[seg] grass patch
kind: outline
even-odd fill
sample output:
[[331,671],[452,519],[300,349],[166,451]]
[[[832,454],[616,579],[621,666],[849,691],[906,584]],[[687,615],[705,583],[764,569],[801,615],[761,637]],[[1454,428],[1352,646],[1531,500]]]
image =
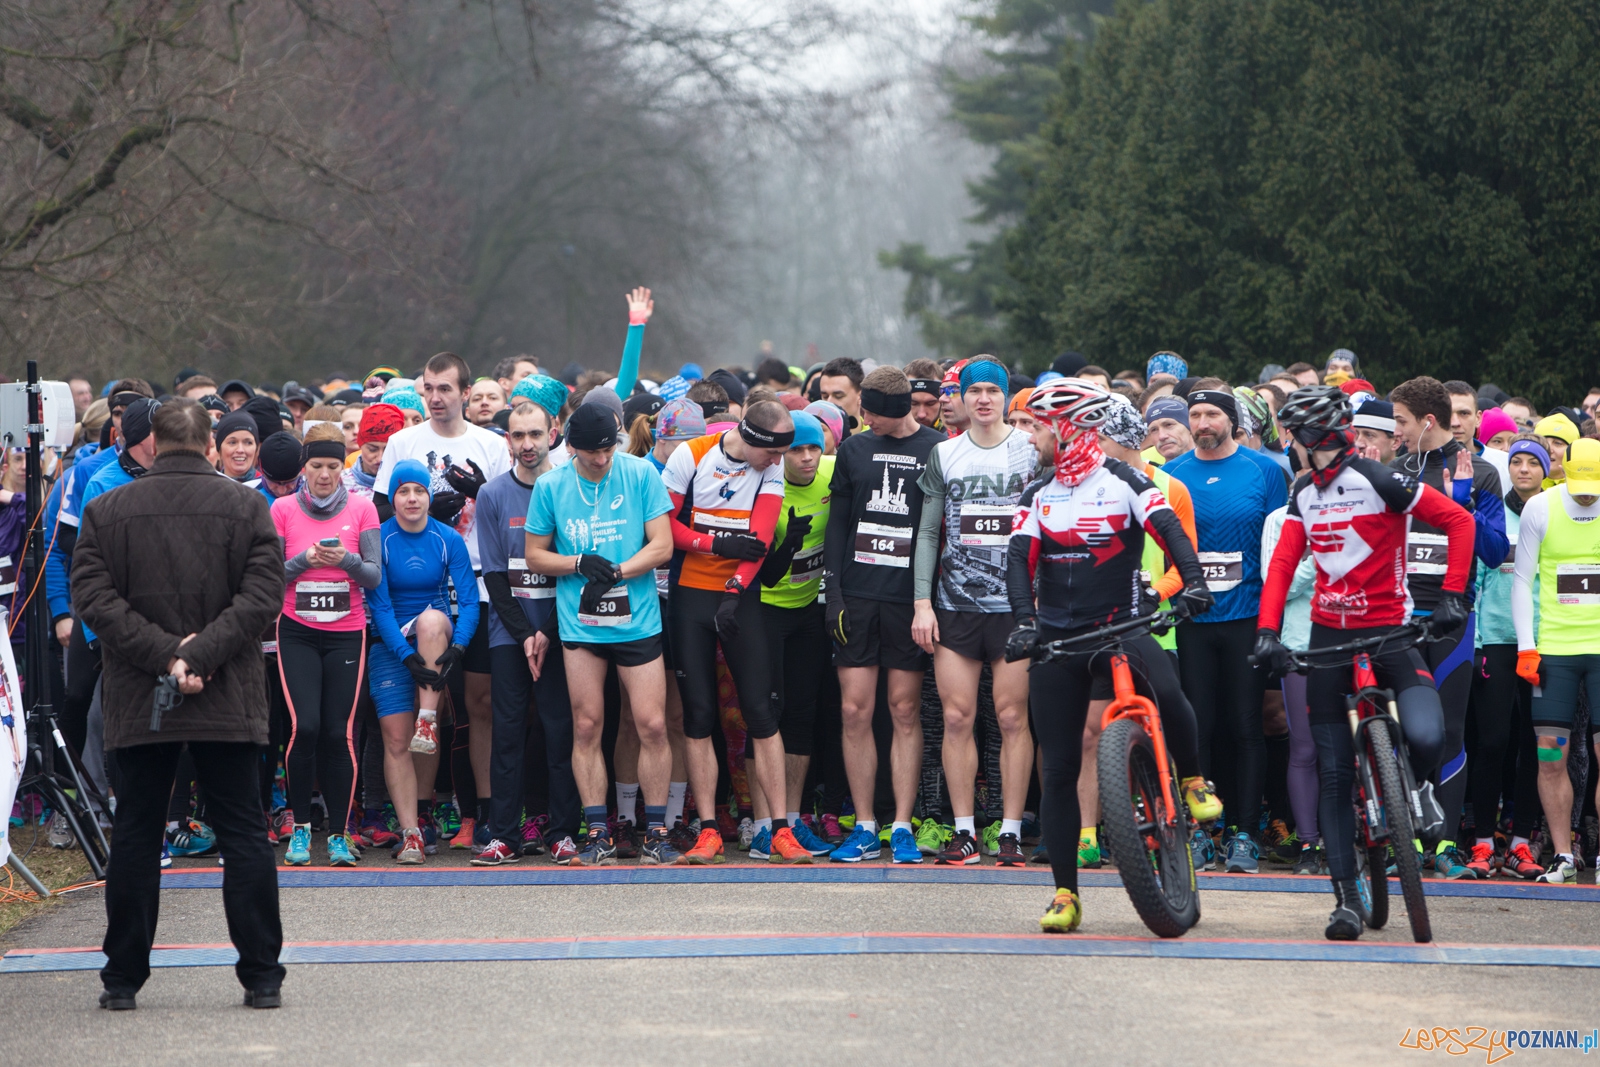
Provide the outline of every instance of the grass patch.
[[[41,827],[38,844],[22,860],[37,878],[53,891],[62,887],[90,880],[92,876],[86,859],[80,849],[56,850],[45,844]],[[0,940],[25,919],[57,905],[65,898],[52,897],[45,900],[16,901],[8,895],[0,895]],[[28,886],[8,865],[0,866],[0,888],[8,888],[15,892],[30,893]],[[23,846],[16,851],[21,855],[32,835],[25,828],[12,828],[11,838],[14,846]]]

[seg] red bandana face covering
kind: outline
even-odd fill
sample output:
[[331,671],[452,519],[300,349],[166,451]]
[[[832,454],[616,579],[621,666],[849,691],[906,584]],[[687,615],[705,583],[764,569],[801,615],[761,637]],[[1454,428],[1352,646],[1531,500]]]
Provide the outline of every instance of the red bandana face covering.
[[1103,463],[1104,455],[1096,432],[1084,429],[1063,420],[1052,423],[1052,428],[1058,439],[1055,458],[1056,478],[1066,485],[1076,485]]
[[1350,431],[1326,434],[1315,448],[1307,451],[1327,450],[1331,447],[1339,447],[1341,451],[1337,458],[1326,466],[1319,468],[1312,464],[1312,483],[1320,489],[1325,487],[1332,482],[1344,465],[1354,456],[1353,435]]

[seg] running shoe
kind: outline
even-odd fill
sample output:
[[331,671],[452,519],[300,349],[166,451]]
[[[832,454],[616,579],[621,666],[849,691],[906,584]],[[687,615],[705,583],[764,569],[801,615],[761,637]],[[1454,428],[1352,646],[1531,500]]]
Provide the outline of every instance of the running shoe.
[[847,831],[843,828],[841,820],[836,814],[826,813],[821,818],[821,825],[820,836],[835,846],[842,842]]
[[296,824],[283,860],[286,864],[299,866],[310,864],[310,854],[311,832],[308,824]]
[[1452,880],[1474,880],[1477,874],[1464,861],[1454,843],[1441,848],[1436,852],[1434,870],[1441,877]]
[[924,859],[910,828],[902,827],[892,830],[890,842],[892,861],[897,864],[920,864]]
[[437,803],[434,807],[432,817],[440,833],[441,837],[446,839],[453,838],[462,826],[460,808],[451,801],[447,800]]
[[881,855],[881,843],[877,834],[856,826],[844,841],[829,854],[830,861],[852,863],[867,859],[879,859]]
[[1047,846],[1041,843],[1035,847],[1029,858],[1030,863],[1046,865],[1050,862]]
[[757,833],[753,819],[749,817],[742,817],[737,826],[738,849],[747,852],[751,850],[753,841]]
[[1022,819],[1022,827],[1021,840],[1024,845],[1036,844],[1041,840],[1042,830],[1037,817],[1035,813],[1024,811]]
[[472,817],[466,817],[461,820],[459,829],[451,838],[449,842],[449,848],[453,850],[469,849],[473,847],[473,836],[476,826],[476,820]]
[[592,867],[615,864],[617,857],[617,849],[610,836],[602,829],[597,827],[591,830],[585,842],[569,865],[575,867]]
[[267,812],[264,816],[266,823],[266,831],[268,840],[270,846],[275,847],[279,842],[278,834],[274,826],[271,814]]
[[1302,843],[1299,855],[1292,869],[1292,873],[1298,875],[1315,875],[1320,873],[1320,863],[1319,850],[1309,843]]
[[1097,869],[1103,866],[1103,859],[1101,850],[1098,843],[1092,843],[1080,837],[1078,844],[1078,869]]
[[365,808],[361,824],[361,835],[372,847],[383,848],[392,847],[399,839],[396,825],[393,821],[393,816],[383,809]]
[[1001,834],[998,839],[997,865],[1001,867],[1021,867],[1025,865],[1025,858],[1020,837],[1015,834]]
[[414,733],[409,743],[409,751],[418,754],[435,754],[438,750],[437,729],[435,720],[426,719],[419,715],[416,724]]
[[327,848],[329,865],[333,867],[355,867],[359,859],[351,851],[347,835],[330,835],[327,840]]
[[49,821],[47,833],[47,843],[54,849],[63,850],[73,848],[76,843],[76,838],[66,817],[61,811],[54,811]]
[[1214,842],[1211,837],[1204,829],[1197,826],[1192,832],[1190,842],[1193,868],[1197,871],[1209,869],[1214,863],[1216,854]]
[[1214,785],[1202,777],[1196,776],[1182,780],[1182,787],[1191,817],[1198,823],[1208,823],[1219,819],[1223,813],[1223,804],[1216,794]]
[[1069,933],[1077,930],[1082,920],[1082,902],[1076,893],[1067,889],[1057,889],[1053,901],[1040,920],[1041,930],[1046,933]]
[[680,818],[668,831],[669,841],[674,851],[681,855],[694,847],[697,841],[697,832],[694,831]]
[[1226,862],[1225,870],[1229,873],[1245,873],[1254,874],[1259,872],[1259,851],[1255,843],[1245,831],[1239,831],[1228,841],[1225,858]]
[[543,854],[546,850],[544,839],[544,832],[549,820],[547,815],[541,815],[531,819],[525,820],[520,831],[520,843],[522,854],[526,856],[535,856]]
[[916,831],[916,838],[919,848],[924,855],[936,856],[951,839],[954,833],[953,827],[943,824],[934,818],[922,819]]
[[715,826],[707,826],[701,830],[693,847],[684,853],[674,862],[679,865],[705,865],[725,863],[724,837]]
[[622,860],[638,859],[640,854],[638,833],[633,821],[615,816],[609,816],[607,822],[611,837],[617,848],[617,859]]
[[681,854],[672,844],[670,837],[663,826],[647,830],[640,852],[640,864],[645,865],[671,865],[677,862]]
[[411,865],[422,865],[425,861],[425,846],[423,836],[419,828],[411,828],[403,831],[400,848],[395,858],[397,863]]
[[1268,862],[1285,866],[1291,865],[1299,858],[1300,842],[1296,833],[1289,831],[1285,822],[1280,819],[1274,819],[1269,822],[1266,855]]
[[572,837],[568,835],[563,837],[552,845],[549,850],[553,861],[559,865],[569,865],[578,853],[578,848]]
[[418,821],[424,842],[424,850],[426,855],[435,855],[438,851],[440,836],[439,828],[432,818],[426,815],[420,815]]
[[281,776],[274,779],[271,791],[271,806],[274,811],[287,807],[287,798],[285,788],[285,780]]
[[1473,845],[1470,856],[1466,865],[1471,871],[1476,880],[1486,880],[1490,878],[1493,870],[1494,852],[1493,844],[1488,842],[1478,842]]
[[488,846],[472,857],[469,864],[477,866],[493,866],[516,863],[520,858],[519,852],[497,838],[491,840]]
[[749,858],[753,860],[766,860],[770,858],[773,836],[773,831],[769,828],[763,827],[756,830],[749,846],[745,849],[749,854]]
[[292,835],[294,827],[294,816],[292,811],[286,808],[274,810],[271,818],[273,827],[280,843],[287,842]]
[[1574,862],[1561,856],[1557,855],[1545,871],[1537,877],[1535,881],[1548,884],[1575,884],[1577,880],[1577,870]]
[[194,820],[189,820],[176,830],[168,832],[171,854],[175,857],[201,856],[210,854],[217,850],[217,843],[214,833],[204,824]]
[[172,864],[172,858],[167,844],[163,836],[159,862],[162,869],[170,868]]
[[818,857],[828,855],[832,850],[833,846],[818,836],[812,828],[803,822],[790,828],[795,839],[800,846],[813,856]]
[[[716,807],[716,821],[719,832],[725,841],[729,839],[737,839],[740,832],[740,826],[743,819],[736,820],[726,805]],[[753,829],[753,818],[751,824]]]
[[940,865],[972,865],[982,863],[978,844],[971,833],[963,829],[955,832],[949,842],[937,855],[936,863]]
[[996,856],[999,850],[998,843],[1000,823],[996,821],[991,823],[980,831],[980,839],[983,855]]
[[319,832],[329,829],[329,816],[326,801],[319,792],[313,792],[310,802],[311,813],[310,818],[310,824],[315,832]]
[[[770,834],[770,842],[768,846],[768,861],[774,863],[782,863],[802,865],[810,865],[813,861],[812,854],[799,843],[790,827],[785,826]],[[754,846],[751,853],[754,858]]]

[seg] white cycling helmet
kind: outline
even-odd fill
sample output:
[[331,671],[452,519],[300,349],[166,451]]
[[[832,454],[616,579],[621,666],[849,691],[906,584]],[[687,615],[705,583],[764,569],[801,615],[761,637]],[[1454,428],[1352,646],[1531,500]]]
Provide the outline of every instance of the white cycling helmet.
[[1064,422],[1083,429],[1097,429],[1109,417],[1118,398],[1108,390],[1093,382],[1078,378],[1060,378],[1036,388],[1025,406],[1038,419],[1051,423]]

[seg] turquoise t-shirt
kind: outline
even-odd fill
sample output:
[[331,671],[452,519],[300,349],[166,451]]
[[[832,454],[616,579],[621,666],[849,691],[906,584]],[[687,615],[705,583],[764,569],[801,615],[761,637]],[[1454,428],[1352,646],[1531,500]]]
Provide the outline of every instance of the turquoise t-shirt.
[[[598,484],[579,477],[576,464],[567,464],[538,478],[531,496],[524,530],[531,534],[553,534],[552,551],[562,555],[597,554],[618,565],[635,555],[646,542],[645,523],[671,511],[671,502],[659,473],[648,461],[618,451],[606,478]],[[623,643],[658,635],[662,627],[654,571],[647,571],[618,584],[606,598],[599,613],[580,617],[580,598],[587,579],[575,573],[557,578],[557,607],[562,641],[576,643]]]

